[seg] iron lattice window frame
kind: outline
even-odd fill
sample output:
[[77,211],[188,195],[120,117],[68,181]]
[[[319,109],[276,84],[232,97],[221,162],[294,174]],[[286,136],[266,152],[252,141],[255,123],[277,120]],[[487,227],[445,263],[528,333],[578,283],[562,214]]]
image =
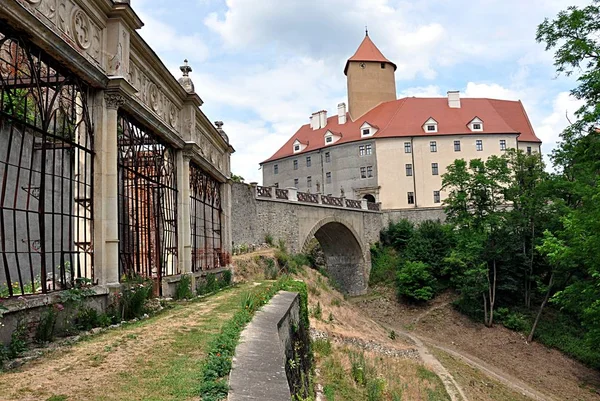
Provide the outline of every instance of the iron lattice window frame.
[[140,124],[123,110],[119,110],[117,129],[118,155],[119,263],[120,274],[130,277],[140,276],[160,281],[162,277],[180,274],[178,269],[177,212],[177,183],[175,149],[160,137]]
[[192,254],[192,272],[204,271],[226,266],[228,262],[226,255],[223,250],[222,225],[222,201],[221,196],[222,184],[193,162],[190,162],[190,207]]
[[92,107],[87,107],[91,91],[86,83],[28,40],[0,20],[0,178],[0,297],[45,293],[72,288],[78,279],[86,278],[94,281],[93,250],[93,184],[94,130],[91,113]]

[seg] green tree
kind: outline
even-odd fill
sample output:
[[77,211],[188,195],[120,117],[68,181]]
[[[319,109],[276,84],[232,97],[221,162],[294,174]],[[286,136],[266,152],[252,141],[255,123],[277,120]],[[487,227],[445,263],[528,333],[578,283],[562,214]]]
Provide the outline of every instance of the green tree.
[[244,177],[237,175],[232,173],[231,175],[231,179],[233,182],[240,183],[244,183],[245,181]]
[[553,203],[561,216],[559,227],[545,237],[541,249],[555,270],[566,271],[567,280],[563,289],[559,289],[552,299],[564,309],[578,315],[588,330],[588,339],[596,346],[600,345],[600,193],[599,185],[600,163],[600,0],[592,0],[591,5],[581,8],[573,6],[561,11],[553,20],[547,19],[538,27],[536,40],[545,44],[547,50],[554,50],[555,65],[558,73],[577,76],[577,86],[570,92],[574,97],[583,101],[583,105],[576,113],[576,120],[561,135],[561,142],[553,154],[553,162],[559,172],[552,180],[555,196]]
[[407,298],[416,301],[426,301],[432,299],[435,294],[435,290],[436,280],[431,271],[431,267],[423,262],[406,261],[399,270],[396,277],[397,281],[398,296]]
[[[454,223],[459,231],[459,236],[466,236],[470,238],[468,249],[463,249],[453,256],[469,259],[485,261],[485,280],[484,285],[473,287],[469,298],[478,293],[482,298],[484,313],[484,323],[489,327],[493,326],[494,311],[498,286],[498,261],[502,253],[499,245],[500,233],[506,219],[506,198],[507,188],[510,181],[510,173],[507,158],[492,156],[486,162],[475,158],[468,163],[461,159],[454,162],[442,177],[442,188],[448,191],[448,197],[445,201],[445,210],[451,223]],[[482,263],[475,263],[471,265],[478,277],[481,276],[481,269]],[[473,256],[474,250],[481,253]]]

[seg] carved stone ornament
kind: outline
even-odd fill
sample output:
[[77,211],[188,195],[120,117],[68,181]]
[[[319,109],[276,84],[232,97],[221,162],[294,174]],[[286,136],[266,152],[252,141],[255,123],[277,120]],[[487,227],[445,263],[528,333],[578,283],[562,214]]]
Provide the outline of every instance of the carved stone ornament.
[[149,89],[149,102],[151,107],[153,111],[158,112],[159,108],[159,91],[157,87],[154,83],[151,83]]
[[91,44],[91,30],[89,17],[80,9],[76,9],[73,13],[72,18],[72,30],[74,38],[78,46],[85,50],[89,48]]
[[178,112],[177,108],[174,104],[170,104],[169,111],[169,121],[172,127],[175,128],[176,128],[178,120]]
[[106,93],[105,95],[106,107],[109,109],[117,109],[123,105],[124,103],[124,99],[122,95],[115,93]]

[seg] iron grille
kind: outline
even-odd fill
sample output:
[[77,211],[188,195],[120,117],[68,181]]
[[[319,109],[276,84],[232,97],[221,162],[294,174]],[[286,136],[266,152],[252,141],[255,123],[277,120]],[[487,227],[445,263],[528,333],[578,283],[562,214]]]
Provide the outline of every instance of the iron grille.
[[119,233],[120,273],[130,277],[136,275],[155,279],[159,281],[161,277],[178,274],[177,261],[177,198],[175,152],[173,148],[149,130],[140,125],[128,115],[119,110],[118,121],[118,165],[119,185],[118,189],[119,207]]
[[72,287],[79,278],[94,279],[92,234],[93,212],[92,206],[93,186],[93,128],[90,112],[94,107],[88,107],[90,95],[88,86],[69,71],[64,69],[48,55],[0,21],[0,297],[45,293]]
[[221,196],[221,184],[192,162],[190,166],[191,235],[192,245],[192,268],[194,272],[222,267],[227,264],[226,255],[222,250],[222,219]]

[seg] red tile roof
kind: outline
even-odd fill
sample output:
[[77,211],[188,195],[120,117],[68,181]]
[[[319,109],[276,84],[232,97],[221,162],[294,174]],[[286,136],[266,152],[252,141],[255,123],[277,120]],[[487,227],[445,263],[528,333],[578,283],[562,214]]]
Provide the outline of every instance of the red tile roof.
[[[308,123],[304,125],[272,156],[263,163],[279,159],[293,155],[292,143],[297,139],[308,145],[300,154],[345,143],[362,140],[360,127],[367,121],[372,126],[381,127],[374,135],[363,139],[461,134],[465,135],[498,134],[518,134],[518,141],[542,143],[536,136],[521,101],[513,101],[479,98],[461,98],[461,108],[449,108],[447,98],[419,98],[411,97],[383,103],[372,109],[356,121],[351,121],[348,114],[346,124],[339,125],[337,115],[328,118],[326,127],[313,131]],[[342,138],[333,145],[325,146],[323,136],[327,130],[343,133]],[[429,118],[434,118],[438,123],[438,131],[434,133],[427,133],[421,128]],[[471,132],[467,124],[476,116],[483,121],[483,131]]]
[[344,69],[344,73],[346,75],[350,60],[351,61],[382,62],[391,64],[394,68],[395,71],[397,68],[396,64],[395,64],[386,58],[377,47],[371,40],[367,34],[353,56],[348,60]]

